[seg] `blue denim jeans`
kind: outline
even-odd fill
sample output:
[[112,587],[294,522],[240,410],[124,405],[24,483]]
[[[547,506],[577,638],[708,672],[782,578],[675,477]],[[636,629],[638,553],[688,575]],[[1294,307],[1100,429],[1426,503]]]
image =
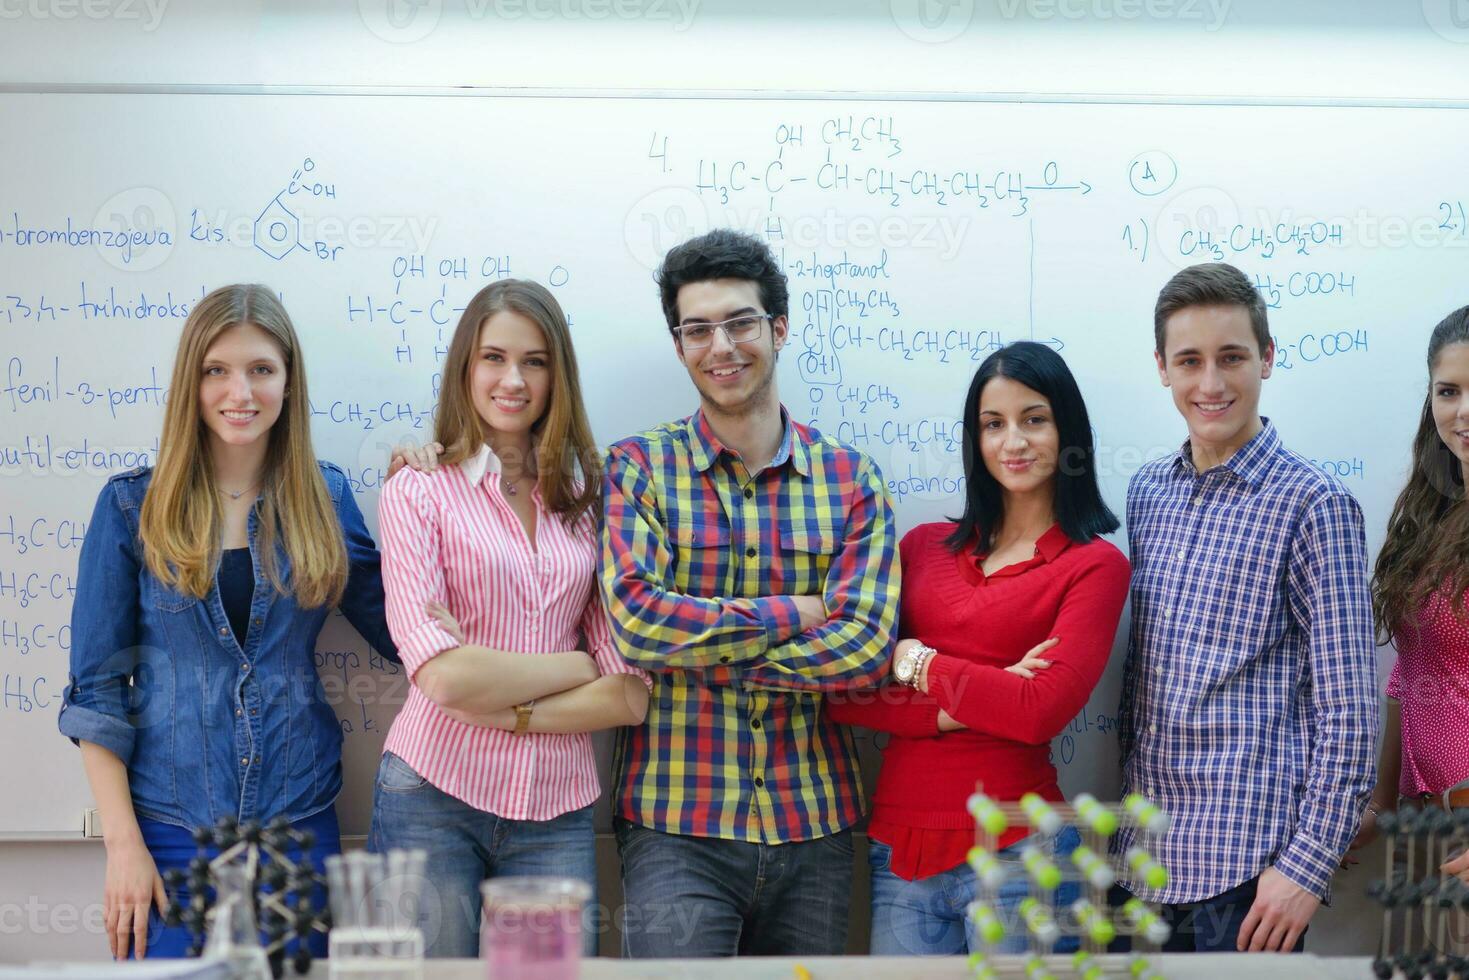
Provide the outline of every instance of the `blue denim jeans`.
[[378,770],[368,848],[374,852],[416,847],[426,850],[425,886],[419,918],[427,956],[473,958],[479,955],[482,902],[479,887],[486,878],[528,874],[584,880],[593,890],[583,921],[585,954],[595,954],[596,931],[587,924],[596,911],[595,841],[591,805],[545,821],[505,819],[473,807],[435,788],[394,753],[385,752]]
[[[967,863],[918,881],[905,881],[890,870],[891,846],[875,840],[870,843],[872,911],[870,951],[873,955],[953,955],[984,950],[965,911],[979,895],[978,879]],[[990,952],[1016,954],[1030,951],[1028,933],[1017,915],[1021,901],[1032,894],[1029,876],[1021,864],[1021,848],[1037,845],[1067,874],[1071,853],[1080,843],[1080,834],[1069,826],[1051,839],[1029,838],[1001,850],[996,856],[1007,875],[991,905],[1005,927],[1005,939]],[[1054,897],[1057,919],[1080,895],[1080,884],[1065,882],[1057,889]],[[1079,946],[1074,936],[1059,941],[1054,952],[1069,953]]]
[[[1166,953],[1189,952],[1237,952],[1238,932],[1255,901],[1258,876],[1214,897],[1195,902],[1158,906],[1159,913],[1172,931],[1162,951]],[[1133,896],[1119,884],[1113,887],[1109,899],[1112,905],[1120,906]],[[1127,937],[1120,937],[1108,948],[1115,952],[1129,951],[1131,944]],[[1294,948],[1288,952],[1300,953],[1304,951],[1305,931]]]
[[843,954],[846,945],[854,854],[850,830],[803,842],[768,844],[663,833],[617,818],[615,824],[621,861],[625,905],[622,911],[623,957],[660,959],[749,955],[810,956]]

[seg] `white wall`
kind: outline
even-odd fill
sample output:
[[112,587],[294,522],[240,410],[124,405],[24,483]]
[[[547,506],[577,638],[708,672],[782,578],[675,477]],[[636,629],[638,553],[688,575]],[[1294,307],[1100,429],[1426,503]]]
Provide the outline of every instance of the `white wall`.
[[974,0],[503,0],[336,0],[231,3],[211,0],[0,0],[0,84],[461,86],[673,90],[758,90],[1163,95],[1306,99],[1469,100],[1469,14],[1461,0]]
[[[858,92],[1148,96],[1233,99],[1469,102],[1469,14],[1460,0],[1383,3],[1247,0],[912,0],[806,3],[664,0],[366,0],[291,4],[118,0],[0,0],[0,87],[173,86],[478,86],[491,88]],[[0,842],[0,963],[47,957],[87,958],[106,955],[99,914],[103,864],[99,842]],[[1369,873],[1360,867],[1338,881],[1339,907],[1321,914],[1307,944],[1316,952],[1369,952],[1376,937],[1342,924],[1366,921],[1360,896]],[[6,138],[6,153],[25,154],[25,143]],[[1379,851],[1365,865],[1380,867]]]

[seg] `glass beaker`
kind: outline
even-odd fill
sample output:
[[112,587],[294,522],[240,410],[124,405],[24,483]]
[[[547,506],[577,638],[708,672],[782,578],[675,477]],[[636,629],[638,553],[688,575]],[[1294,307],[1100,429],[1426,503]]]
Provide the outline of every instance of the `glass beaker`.
[[578,976],[583,942],[583,913],[592,892],[588,883],[577,879],[551,877],[515,876],[486,880],[481,886],[484,914],[481,936],[481,954],[487,963],[490,980],[574,980]]

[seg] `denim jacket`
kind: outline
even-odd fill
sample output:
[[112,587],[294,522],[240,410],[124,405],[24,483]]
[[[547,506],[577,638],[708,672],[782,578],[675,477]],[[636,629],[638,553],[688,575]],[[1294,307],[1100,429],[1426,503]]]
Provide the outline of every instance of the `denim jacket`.
[[[235,640],[216,585],[202,601],[161,582],[146,567],[138,534],[140,512],[152,469],[142,468],[111,477],[101,492],[81,550],[73,613],[69,679],[57,724],[64,735],[108,748],[126,764],[136,815],[188,828],[210,824],[225,816],[264,820],[280,816],[297,821],[331,805],[341,789],[341,730],[318,677],[314,659],[315,643],[330,609],[305,609],[273,589],[261,566],[256,509],[248,517],[248,538],[256,575],[248,629],[242,644]],[[379,555],[340,468],[322,461],[320,467],[342,527],[349,559],[349,577],[340,610],[379,654],[398,659],[385,619]],[[289,583],[289,560],[277,544],[277,573]]]

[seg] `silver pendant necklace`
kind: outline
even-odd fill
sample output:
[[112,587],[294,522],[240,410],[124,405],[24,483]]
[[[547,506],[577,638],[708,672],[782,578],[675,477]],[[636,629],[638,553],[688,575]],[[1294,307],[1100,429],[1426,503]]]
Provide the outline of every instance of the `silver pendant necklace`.
[[233,500],[238,500],[247,492],[256,488],[252,485],[238,491],[233,491],[222,488],[219,488],[220,492],[227,495]]

